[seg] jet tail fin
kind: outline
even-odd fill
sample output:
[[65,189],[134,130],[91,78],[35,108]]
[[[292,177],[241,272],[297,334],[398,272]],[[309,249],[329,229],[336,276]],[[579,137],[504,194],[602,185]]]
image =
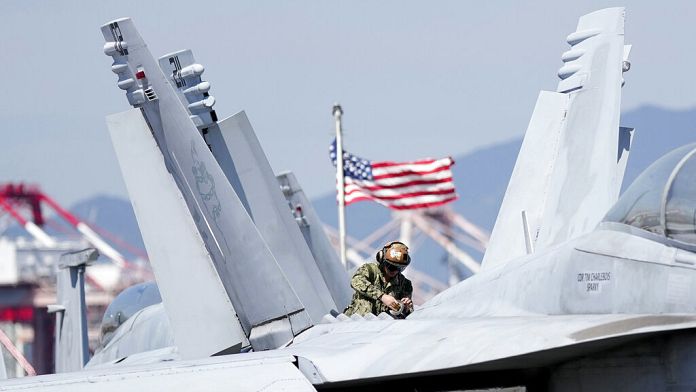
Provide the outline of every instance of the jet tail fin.
[[89,358],[84,280],[85,267],[98,259],[99,254],[96,249],[88,249],[80,251],[68,253],[60,256],[57,278],[57,305],[49,306],[49,312],[56,313],[55,342],[55,373],[71,372],[81,370]]
[[[544,249],[592,230],[616,201],[623,177],[627,154],[617,156],[620,138],[619,123],[621,90],[628,51],[624,45],[624,8],[609,8],[580,17],[577,30],[566,38],[571,48],[562,55],[563,64],[558,73],[561,80],[555,93],[541,92],[493,231],[482,267],[488,268],[527,253],[528,249]],[[531,235],[532,247],[525,246],[525,230]],[[522,210],[527,217],[528,228],[522,224]]]
[[[528,254],[527,241],[531,250],[538,234],[539,229],[554,167],[552,162],[556,159],[561,127],[567,108],[568,100],[566,95],[553,92],[542,91],[539,96],[506,191],[503,201],[482,262],[482,268],[489,268],[493,265]],[[529,235],[529,240],[525,234]]]
[[[301,286],[304,291],[296,291],[293,285],[306,263],[300,266],[292,264],[289,268],[275,257],[209,148],[192,118],[188,108],[183,104],[174,88],[150,53],[131,20],[126,18],[109,23],[101,27],[106,42],[104,51],[115,59],[111,69],[119,76],[119,87],[125,90],[129,102],[141,111],[157,148],[161,154],[158,158],[178,189],[177,196],[182,198],[240,322],[242,328],[255,350],[274,348],[291,340],[298,334],[318,321],[316,304],[322,304],[329,296],[308,299],[306,295],[317,287],[312,284]],[[211,274],[207,280],[214,286],[216,278]],[[160,230],[167,230],[165,226],[159,225]],[[166,304],[166,295],[163,291],[162,296]],[[328,314],[330,307],[322,311]],[[177,275],[178,280],[186,277]],[[305,306],[305,299],[311,305]]]
[[161,153],[140,110],[133,109],[107,117],[107,123],[122,173],[157,282],[165,310],[170,320],[178,350],[184,360],[212,355],[224,350],[238,351],[242,345],[248,345],[245,334],[219,277],[201,236],[176,184],[164,165]]
[[263,238],[295,292],[314,322],[318,322],[328,311],[337,307],[312,255],[289,211],[269,162],[245,113],[241,112],[218,122],[213,107],[215,100],[209,93],[210,83],[202,80],[203,66],[197,62],[189,49],[160,57],[159,64],[182,104],[188,109],[191,119],[201,131],[212,153],[254,224]]
[[289,209],[278,182],[245,113],[241,112],[219,122],[217,126],[209,128],[207,138],[213,153],[236,192],[243,196],[248,213],[280,265],[288,280],[314,321],[317,322],[332,309],[337,309],[326,282]]
[[349,278],[324,230],[321,222],[310,201],[305,194],[295,176],[292,172],[282,172],[277,177],[280,187],[294,216],[296,222],[330,291],[339,312],[350,304],[352,293],[349,283]]

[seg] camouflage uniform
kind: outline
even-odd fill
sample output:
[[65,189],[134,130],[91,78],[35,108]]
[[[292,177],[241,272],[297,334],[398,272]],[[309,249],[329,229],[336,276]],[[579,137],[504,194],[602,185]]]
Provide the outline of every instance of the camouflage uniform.
[[393,278],[390,282],[386,282],[384,275],[378,263],[366,263],[357,269],[351,280],[351,285],[355,291],[353,295],[351,304],[343,311],[347,315],[357,314],[362,315],[369,313],[377,315],[382,312],[387,312],[388,308],[379,299],[382,294],[388,294],[399,300],[403,298],[411,298],[413,290],[412,283],[400,273]]

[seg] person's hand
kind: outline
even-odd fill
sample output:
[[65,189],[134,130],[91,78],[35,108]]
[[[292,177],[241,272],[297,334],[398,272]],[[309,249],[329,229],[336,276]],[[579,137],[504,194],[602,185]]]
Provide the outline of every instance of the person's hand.
[[411,299],[407,297],[401,299],[401,302],[411,310],[413,310],[413,303]]
[[383,294],[380,298],[381,302],[388,307],[394,310],[399,310],[400,306],[397,300],[392,296],[388,294]]

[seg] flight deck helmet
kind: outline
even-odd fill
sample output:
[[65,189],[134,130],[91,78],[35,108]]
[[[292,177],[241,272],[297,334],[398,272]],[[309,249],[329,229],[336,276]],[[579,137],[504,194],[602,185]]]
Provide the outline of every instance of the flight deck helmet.
[[399,241],[392,241],[384,245],[382,249],[377,252],[376,259],[381,266],[383,266],[392,271],[402,271],[410,264],[411,260],[410,256],[408,252],[408,247],[403,243]]

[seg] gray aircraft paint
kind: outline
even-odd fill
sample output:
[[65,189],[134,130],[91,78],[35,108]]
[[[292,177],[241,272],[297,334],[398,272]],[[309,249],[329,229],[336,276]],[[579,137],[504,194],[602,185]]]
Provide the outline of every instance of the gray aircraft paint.
[[566,41],[572,46],[562,57],[565,63],[558,73],[563,79],[559,83],[557,92],[568,93],[569,105],[565,120],[564,131],[560,133],[558,152],[548,197],[536,244],[536,248],[547,248],[590,231],[598,224],[617,199],[616,189],[620,187],[622,178],[617,175],[617,160],[622,72],[624,52],[624,9],[614,8],[590,14],[580,18],[576,32],[569,35]]
[[[185,359],[189,357],[198,358],[206,357],[212,354],[210,350],[218,348],[210,345],[208,336],[197,336],[203,348],[197,353],[186,346],[191,343],[187,341],[180,343],[181,339],[174,333],[182,333],[170,323],[168,314],[163,303],[158,303],[141,309],[125,321],[121,327],[117,329],[113,337],[102,350],[96,352],[87,365],[88,368],[102,368],[123,363],[124,365],[136,361],[141,364],[146,363]],[[210,326],[210,332],[211,336],[219,337],[218,326]],[[230,344],[229,339],[221,341],[220,347]],[[198,316],[198,312],[192,310],[191,317]],[[144,353],[155,353],[151,358],[142,354]],[[197,330],[190,329],[190,335]],[[126,362],[124,358],[130,358]],[[205,305],[198,305],[205,308]]]
[[[287,342],[297,333],[311,326],[312,320],[232,188],[203,139],[130,20],[125,18],[104,25],[101,30],[107,42],[105,52],[114,57],[119,77],[119,86],[126,89],[129,102],[140,107],[163,155],[164,162],[184,198],[223,284],[239,317],[242,327],[256,349],[276,348],[279,341]],[[257,327],[269,333],[267,341],[265,334],[251,331]],[[272,324],[276,325],[271,333],[266,329]],[[137,79],[140,71],[145,75],[145,79]]]
[[[560,217],[575,228],[548,234],[551,241],[568,234],[570,240],[541,246],[529,255],[523,245],[512,251],[524,253],[492,262],[478,274],[433,298],[404,320],[338,315],[297,335],[286,348],[187,361],[171,361],[174,351],[166,348],[115,360],[129,366],[112,366],[76,373],[0,383],[2,389],[64,390],[69,383],[71,390],[115,390],[153,387],[175,389],[234,387],[241,389],[301,388],[311,390],[309,383],[328,388],[417,389],[439,388],[444,381],[454,390],[469,389],[474,385],[494,387],[518,380],[543,390],[660,390],[696,388],[694,344],[696,340],[696,258],[691,248],[677,247],[665,237],[617,222],[604,222],[581,233],[597,212],[581,203],[577,216],[566,215],[567,203],[560,207]],[[601,179],[618,178],[623,170],[618,139],[611,142],[585,143],[581,134],[558,143],[558,148],[573,151],[565,171],[582,182],[588,178],[576,166],[594,169],[580,159],[598,156],[612,174]],[[615,32],[617,23],[623,23],[623,9],[607,9],[581,18],[583,29],[591,19]],[[579,101],[551,93],[543,93],[538,103],[571,112]],[[541,130],[530,132],[524,144],[530,146],[535,138],[544,143],[544,121],[558,121],[557,113],[540,111],[532,117]],[[616,192],[618,183],[612,180],[602,188],[587,186],[598,209]],[[567,178],[556,174],[530,184],[540,190],[549,189],[555,198]],[[620,67],[621,55],[608,62],[596,62],[596,69]],[[619,112],[613,89],[605,109],[610,113]],[[500,216],[498,222],[515,223],[509,233],[522,233],[517,221]],[[590,111],[582,121],[593,123],[606,115]],[[588,80],[567,78],[564,87],[571,88]],[[525,170],[520,166],[515,172],[521,187]],[[529,209],[544,214],[548,204]],[[274,335],[274,322],[261,325]],[[148,331],[122,331],[124,340],[129,335]],[[602,33],[591,31],[592,38],[602,37]],[[614,87],[617,79],[603,78]],[[606,128],[616,136],[618,128]],[[540,221],[554,221],[548,215]],[[159,358],[167,362],[151,364]]]
[[240,391],[315,391],[313,387],[293,363],[294,358],[286,354],[264,359],[251,359],[231,362],[222,357],[217,357],[195,361],[184,361],[168,362],[137,367],[127,366],[92,369],[88,369],[78,373],[60,374],[47,377],[43,376],[11,380],[0,386],[0,390],[25,390],[27,385],[42,391],[64,391],[68,389],[77,392],[90,391],[97,387],[100,392],[118,392],[143,388],[150,390],[180,390],[229,391],[231,386]]
[[202,81],[201,75],[204,71],[203,66],[195,62],[193,54],[191,50],[184,50],[165,55],[159,58],[159,64],[165,76],[174,89],[181,102],[187,110],[193,123],[204,133],[207,128],[214,125],[217,120],[213,108],[215,101],[214,97],[209,95],[210,83]]
[[196,62],[191,49],[165,55],[159,59],[159,64],[182,104],[186,106],[192,120],[201,131],[214,156],[234,190],[291,284],[315,324],[330,310],[338,308],[329,295],[329,290],[307,245],[301,241],[301,234],[293,220],[267,158],[245,113],[241,112],[218,122],[212,108],[215,99],[209,95],[210,83],[202,81],[203,66]]
[[335,250],[331,245],[320,221],[310,201],[306,196],[294,174],[290,172],[284,172],[277,175],[277,180],[290,208],[293,212],[295,221],[300,229],[304,238],[331,293],[333,300],[338,306],[338,312],[347,307],[351,300],[352,292],[349,282],[349,276],[342,266]]
[[[579,135],[562,135],[557,129],[543,127],[545,119],[576,124],[568,129],[584,129],[578,123],[596,124],[600,117],[611,123],[619,105],[612,98],[605,109],[609,114],[585,113],[586,119],[567,117],[576,111],[590,110],[593,103],[573,98],[566,93],[549,93],[540,103],[551,102],[556,111],[547,116],[542,112],[535,119],[543,129],[550,129],[558,135],[557,150],[562,152],[550,158],[553,168],[542,184],[552,200],[539,206],[542,225],[560,218],[575,228],[561,233],[575,239],[561,243],[555,233],[549,243],[541,243],[535,253],[493,264],[480,274],[443,293],[419,308],[405,322],[352,318],[311,327],[283,350],[304,359],[297,364],[315,384],[406,378],[436,372],[451,371],[499,370],[512,368],[508,358],[529,358],[532,363],[553,363],[569,355],[572,357],[585,353],[591,342],[595,350],[609,350],[619,340],[696,327],[690,292],[686,290],[693,278],[693,270],[663,259],[648,262],[630,259],[631,246],[641,246],[631,234],[603,228],[578,237],[580,231],[590,230],[587,217],[604,214],[579,202],[577,215],[567,215],[567,206],[559,208],[559,214],[549,212],[549,205],[557,203],[569,176],[580,182],[588,180],[588,174],[578,167],[584,157],[598,157],[612,173],[598,180],[607,186],[598,188],[588,187],[597,208],[605,208],[604,203],[615,195],[626,155],[619,156],[618,124],[610,132],[613,141],[588,143]],[[579,41],[571,35],[571,43],[616,36],[615,22],[623,20],[623,9],[604,10],[582,18],[581,27],[593,20],[613,33],[604,35],[595,32]],[[618,96],[621,80],[616,78],[568,79],[563,85],[571,90],[580,86],[594,86],[592,91],[610,89],[609,98]],[[615,64],[620,78],[621,56],[606,56],[595,64],[600,74]],[[666,281],[668,288],[657,294],[645,291],[646,279],[656,278],[659,286]],[[255,353],[230,358],[232,362],[243,358],[273,357],[276,353]],[[666,245],[653,241],[642,250],[664,255],[666,251],[648,250]],[[412,342],[405,351],[400,342]],[[675,373],[677,379],[688,378],[682,373]],[[535,136],[543,142],[543,130]],[[589,50],[582,55],[594,58]],[[266,326],[273,335],[273,325]],[[530,133],[530,140],[534,139],[534,132]]]
[[219,122],[216,126],[209,128],[206,139],[210,145],[212,152],[236,191],[245,195],[248,205],[248,213],[271,250],[289,281],[315,324],[332,309],[337,309],[326,283],[289,209],[276,178],[245,113],[240,112]]
[[162,155],[139,108],[106,117],[107,123],[115,150],[153,270],[157,277],[158,286],[173,329],[176,343],[183,358],[200,358],[234,347],[239,350],[240,346],[248,344],[234,308],[224,288],[200,234],[182,196],[173,179],[165,167]]
[[87,265],[93,263],[99,256],[97,249],[88,249],[82,251],[66,253],[60,257],[59,261],[57,279],[57,305],[49,307],[49,311],[53,310],[56,315],[55,340],[55,369],[56,373],[74,372],[82,369],[89,359],[89,348],[87,332],[87,322],[85,298],[84,276]]
[[593,229],[617,200],[630,148],[631,134],[620,130],[619,121],[623,63],[628,53],[624,48],[624,8],[610,8],[581,17],[576,31],[565,39],[572,47],[561,56],[564,63],[558,73],[561,78],[556,92],[541,92],[538,99],[483,260],[482,268],[489,268],[527,253],[521,214],[525,210],[533,249],[540,250],[586,233]]
[[525,241],[522,211],[525,212],[532,244],[537,236],[550,183],[553,164],[547,164],[555,159],[558,141],[558,132],[568,105],[567,96],[553,92],[542,91],[539,95],[514,168],[482,263],[482,269],[490,268],[516,257],[520,257],[528,253]]
[[[434,298],[422,307],[411,319],[442,317],[476,317],[489,316],[504,317],[529,314],[603,314],[612,313],[635,314],[670,313],[696,313],[696,290],[689,290],[681,293],[681,300],[676,302],[668,296],[670,276],[675,282],[684,280],[689,284],[696,284],[696,267],[679,262],[678,249],[654,241],[616,230],[599,229],[563,245],[514,260],[502,267],[478,274]],[[484,299],[494,297],[495,301]],[[467,301],[457,300],[466,297]]]
[[[575,238],[568,242],[541,244],[533,254],[504,258],[503,263],[493,264],[481,273],[444,292],[418,309],[405,321],[364,320],[359,317],[316,326],[297,336],[290,346],[282,350],[302,358],[300,369],[316,384],[361,382],[389,378],[403,378],[446,371],[502,370],[514,367],[507,358],[524,357],[535,363],[550,363],[585,353],[589,344],[596,350],[607,350],[625,339],[679,330],[690,330],[696,326],[689,287],[694,271],[664,257],[666,245],[653,241],[648,245],[628,232],[600,229],[578,237],[578,231],[589,230],[586,215],[604,215],[583,204],[578,206],[577,216],[568,216],[561,207],[558,217],[551,213],[547,202],[539,205],[542,223],[564,218],[576,228],[563,234]],[[619,156],[618,125],[610,127],[613,141],[588,143],[578,135],[562,135],[553,126],[553,122],[594,123],[602,116],[613,122],[613,113],[618,113],[618,101],[606,104],[609,115],[585,112],[588,119],[570,119],[566,116],[578,108],[589,111],[590,103],[570,98],[566,92],[542,94],[540,105],[550,102],[555,110],[545,115],[545,109],[533,116],[543,131],[530,133],[527,145],[534,146],[534,138],[543,143],[546,129],[557,133],[557,150],[566,151],[541,162],[541,167],[551,162],[552,169],[540,186],[556,204],[567,179],[562,173],[586,182],[588,174],[576,167],[583,157],[597,157],[608,165],[611,174],[600,179],[607,185],[590,191],[598,208],[615,195],[619,185],[616,179],[623,170],[625,155]],[[614,21],[623,21],[623,9],[608,9],[585,17],[581,24],[594,20],[616,33]],[[565,82],[564,87],[574,83],[597,87],[592,90],[614,89],[607,95],[618,94],[622,82],[616,78],[599,78]],[[632,259],[634,245],[651,254],[659,253],[663,258],[648,262]],[[619,78],[622,55],[611,60],[606,56],[594,65],[599,69],[616,67]],[[659,287],[668,287],[657,294],[643,289],[655,278]],[[256,353],[229,359],[268,357],[277,355],[270,353]],[[586,41],[611,36],[593,33]],[[410,341],[408,350],[403,350],[400,342]],[[688,378],[682,373],[674,373],[677,379]],[[516,224],[513,232],[523,232]],[[388,362],[379,358],[398,358]],[[563,159],[576,158],[560,163],[559,156]],[[346,369],[345,363],[357,364]],[[520,168],[521,177],[528,170]],[[594,58],[589,51],[586,58]]]

